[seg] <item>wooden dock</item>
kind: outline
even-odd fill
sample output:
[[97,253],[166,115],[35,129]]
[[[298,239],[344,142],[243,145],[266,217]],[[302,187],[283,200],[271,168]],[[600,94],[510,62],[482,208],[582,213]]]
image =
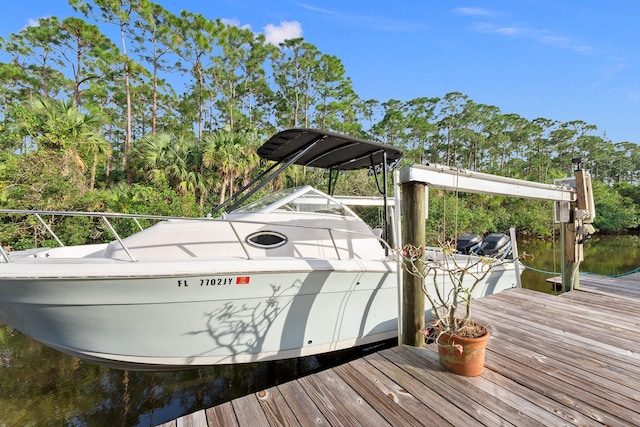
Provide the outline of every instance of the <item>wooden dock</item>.
[[476,301],[474,305],[474,318],[488,325],[492,335],[488,342],[484,374],[480,377],[464,378],[441,369],[434,348],[393,347],[330,369],[173,420],[163,426],[378,426],[403,426],[416,425],[439,426],[504,425],[527,426],[545,425],[618,426],[640,425],[640,274],[614,279],[592,275],[580,275],[580,289],[557,296],[521,289],[514,289]]

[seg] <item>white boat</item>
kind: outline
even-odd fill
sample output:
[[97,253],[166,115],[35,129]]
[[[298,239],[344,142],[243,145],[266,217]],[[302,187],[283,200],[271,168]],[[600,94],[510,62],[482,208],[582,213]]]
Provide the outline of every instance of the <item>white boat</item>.
[[[117,368],[160,370],[194,366],[274,360],[329,352],[397,337],[398,290],[397,261],[385,241],[340,200],[309,186],[282,190],[243,206],[252,193],[291,163],[322,167],[335,171],[395,163],[401,156],[400,149],[327,132],[308,130],[287,130],[274,135],[258,152],[262,157],[278,162],[251,187],[222,207],[229,211],[216,218],[175,218],[129,215],[135,218],[154,218],[160,222],[123,239],[110,225],[120,214],[2,210],[1,214],[48,215],[74,215],[100,217],[115,235],[111,243],[31,249],[26,251],[0,251],[0,321],[49,346],[82,359]],[[499,291],[515,284],[513,264],[505,263],[477,291],[478,296]]]

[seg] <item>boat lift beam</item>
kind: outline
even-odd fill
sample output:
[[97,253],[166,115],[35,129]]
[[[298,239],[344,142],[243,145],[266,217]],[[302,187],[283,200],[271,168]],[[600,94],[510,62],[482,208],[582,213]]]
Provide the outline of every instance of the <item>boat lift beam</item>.
[[[397,215],[394,229],[402,231],[396,234],[396,247],[403,247],[408,244],[418,247],[426,245],[425,222],[428,207],[428,188],[496,195],[520,198],[555,201],[557,211],[559,206],[570,212],[569,205],[578,205],[573,215],[567,215],[563,229],[577,228],[579,217],[585,213],[584,202],[580,201],[584,194],[592,194],[590,188],[590,180],[581,179],[583,172],[578,165],[575,180],[565,180],[551,184],[545,184],[476,172],[440,165],[413,165],[404,167],[394,175],[396,200],[396,205],[401,204],[402,228]],[[423,294],[422,279],[402,269],[403,273],[398,275],[399,328],[398,333],[400,343],[415,346],[422,346],[425,338],[419,331],[425,324],[425,299]],[[565,254],[573,251],[580,255],[581,245],[575,234],[564,232],[563,245],[567,249],[563,251],[563,288],[567,290],[572,288],[576,279],[580,257]],[[591,219],[596,214],[591,212]]]
[[447,190],[507,196],[541,200],[549,200],[559,202],[576,202],[576,190],[558,185],[540,183],[493,175],[440,165],[412,165],[404,167],[400,170],[400,184],[415,182],[424,183],[427,187]]

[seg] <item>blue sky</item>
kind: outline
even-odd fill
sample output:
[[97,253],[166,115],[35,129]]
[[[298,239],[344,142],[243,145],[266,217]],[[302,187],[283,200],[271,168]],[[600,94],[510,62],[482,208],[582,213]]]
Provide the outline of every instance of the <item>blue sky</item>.
[[[579,1],[539,0],[450,1],[444,0],[383,1],[287,0],[155,0],[176,14],[182,9],[202,14],[211,19],[219,18],[264,34],[275,43],[285,38],[301,36],[324,52],[340,57],[359,97],[384,101],[391,99],[408,100],[419,97],[440,97],[449,92],[457,91],[467,95],[475,102],[497,106],[504,113],[516,113],[528,119],[540,117],[561,121],[582,120],[598,127],[597,133],[615,142],[640,142],[640,24],[640,0],[583,0]],[[66,17],[74,14],[65,0],[0,0],[2,7],[0,19],[0,35],[5,37],[41,17],[51,16]]]

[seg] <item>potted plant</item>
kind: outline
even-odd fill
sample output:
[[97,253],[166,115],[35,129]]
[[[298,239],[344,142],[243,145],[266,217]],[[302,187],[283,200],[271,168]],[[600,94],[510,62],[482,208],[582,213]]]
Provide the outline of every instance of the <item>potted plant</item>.
[[474,255],[457,258],[454,242],[449,242],[440,245],[439,250],[427,250],[423,247],[405,246],[402,250],[404,265],[410,273],[419,276],[422,280],[423,291],[431,307],[433,318],[432,323],[421,331],[429,341],[435,341],[438,345],[440,365],[453,372],[467,376],[477,376],[483,372],[486,343],[490,335],[487,328],[472,319],[471,314],[473,292],[479,284],[487,278],[497,259]]

